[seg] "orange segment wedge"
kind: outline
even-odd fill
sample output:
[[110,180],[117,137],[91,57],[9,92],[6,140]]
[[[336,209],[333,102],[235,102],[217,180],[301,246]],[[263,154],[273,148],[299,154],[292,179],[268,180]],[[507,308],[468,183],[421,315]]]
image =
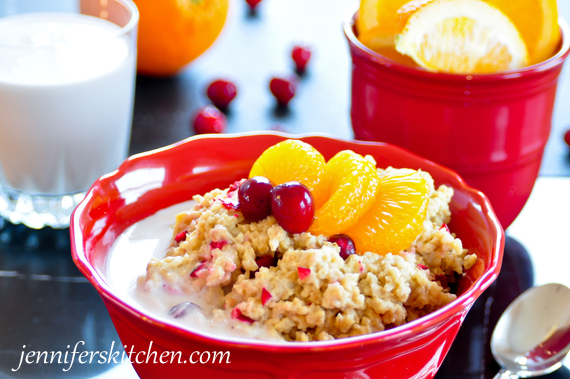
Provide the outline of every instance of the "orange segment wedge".
[[430,70],[454,73],[490,73],[516,69],[526,66],[529,61],[527,48],[518,30],[508,17],[497,8],[482,0],[436,0],[424,4],[416,8],[407,21],[402,32],[396,39],[396,50],[400,53],[411,57],[420,66]]
[[358,40],[366,46],[384,57],[408,66],[417,67],[417,64],[409,57],[398,53],[395,48],[395,36],[392,30],[388,31],[381,27],[378,27],[358,34]]
[[422,224],[426,216],[429,197],[429,188],[428,184],[421,174],[412,170],[395,170],[380,177],[376,199],[371,207],[357,223],[345,232],[354,240],[357,252],[362,253],[369,251],[380,254],[397,253],[401,250],[408,248],[421,232],[423,228]]
[[361,0],[358,16],[356,20],[356,28],[358,35],[368,34],[374,30],[380,30],[384,33],[394,36],[397,32],[397,20],[396,15],[398,10],[410,0]]
[[519,31],[526,44],[529,55],[529,64],[533,64],[538,63],[552,56],[556,51],[561,37],[558,22],[557,1],[553,0],[485,0],[495,6],[508,16]]
[[262,154],[256,161],[250,170],[249,177],[260,176],[266,177],[276,185],[291,181],[298,181],[307,187],[313,196],[316,204],[318,206],[326,201],[326,195],[322,193],[325,187],[320,186],[324,178],[326,162],[322,154],[310,145],[304,142],[297,140],[285,140],[265,150]]
[[349,150],[345,150],[338,153],[326,163],[325,180],[322,185],[326,189],[327,201],[323,206],[317,209],[313,223],[308,231],[316,235],[323,234],[329,236],[340,233],[354,225],[368,210],[374,201],[378,187],[379,177],[375,166],[372,162]]

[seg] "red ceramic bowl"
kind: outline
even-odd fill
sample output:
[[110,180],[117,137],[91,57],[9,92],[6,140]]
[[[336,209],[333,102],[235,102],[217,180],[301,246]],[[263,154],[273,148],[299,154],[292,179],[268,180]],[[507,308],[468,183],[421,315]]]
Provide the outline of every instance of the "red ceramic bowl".
[[543,152],[549,136],[558,78],[564,62],[570,51],[570,29],[564,21],[560,21],[562,41],[556,54],[544,62],[517,70],[494,74],[464,75],[440,73],[403,65],[380,55],[363,45],[355,34],[353,15],[345,22],[344,31],[350,48],[352,63],[351,117],[355,138],[359,140],[380,141],[395,144],[450,168],[459,173],[468,184],[484,192],[489,198],[505,230],[520,213],[531,192],[540,168]]
[[[98,180],[89,191],[85,199],[74,211],[70,227],[73,259],[82,272],[98,290],[106,305],[123,344],[137,351],[147,351],[151,340],[153,352],[180,351],[186,360],[193,352],[230,351],[230,364],[185,364],[133,364],[141,378],[173,378],[179,375],[214,378],[324,378],[365,377],[399,379],[432,378],[446,355],[466,314],[476,299],[498,277],[504,245],[504,233],[486,197],[470,187],[454,172],[389,144],[340,140],[322,136],[293,136],[277,133],[267,134],[198,136],[164,148],[130,157],[118,170]],[[456,189],[451,203],[452,221],[449,226],[462,240],[465,247],[479,256],[480,260],[461,280],[459,297],[447,306],[423,318],[383,332],[340,340],[305,343],[244,340],[228,340],[203,333],[191,332],[173,324],[159,321],[152,314],[135,309],[117,295],[118,291],[110,286],[106,274],[106,260],[111,246],[119,234],[132,224],[162,209],[218,187],[224,188],[234,181],[247,176],[254,161],[264,150],[287,138],[298,138],[314,146],[328,159],[340,150],[351,149],[357,153],[373,155],[381,168],[390,165],[430,171],[437,185],[446,184]],[[162,181],[144,174],[150,168],[165,170]]]

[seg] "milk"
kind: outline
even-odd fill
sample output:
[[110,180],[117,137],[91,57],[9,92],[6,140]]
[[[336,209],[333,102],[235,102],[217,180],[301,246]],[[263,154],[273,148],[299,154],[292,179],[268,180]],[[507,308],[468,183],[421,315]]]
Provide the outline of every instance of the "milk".
[[0,185],[31,194],[48,195],[75,193],[86,190],[99,176],[114,170],[127,155],[132,115],[136,57],[129,35],[120,35],[120,27],[106,20],[79,14],[42,12],[17,15],[0,19]]
[[[244,329],[238,327],[230,321],[226,322],[215,322],[211,313],[213,309],[212,305],[206,302],[201,293],[171,294],[164,290],[147,291],[136,286],[136,282],[139,275],[144,275],[151,257],[163,259],[171,242],[174,222],[176,214],[192,208],[195,202],[189,201],[161,210],[155,214],[136,223],[124,231],[115,241],[107,258],[106,267],[106,279],[120,299],[140,311],[164,322],[206,335],[215,335],[230,340],[234,338],[250,338],[264,340],[276,340],[264,328]],[[184,302],[192,302],[201,308],[191,307],[183,317],[175,318],[168,313],[173,307]]]

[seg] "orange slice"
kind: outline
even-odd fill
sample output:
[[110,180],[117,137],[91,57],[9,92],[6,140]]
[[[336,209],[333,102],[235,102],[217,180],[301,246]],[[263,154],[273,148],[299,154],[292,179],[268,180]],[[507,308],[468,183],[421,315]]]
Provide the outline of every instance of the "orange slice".
[[366,46],[384,57],[408,66],[417,67],[417,64],[409,57],[398,53],[395,48],[395,36],[392,29],[387,30],[383,27],[378,27],[358,34],[358,39]]
[[429,197],[429,185],[420,173],[413,170],[396,170],[381,177],[378,186],[378,193],[372,206],[357,223],[345,232],[354,240],[357,251],[363,253],[368,251],[384,255],[390,252],[397,253],[401,250],[408,248],[424,228],[422,224],[426,216]]
[[320,186],[324,178],[326,162],[322,154],[310,145],[304,142],[297,140],[286,140],[272,146],[263,152],[261,156],[257,159],[249,173],[249,177],[260,176],[266,177],[276,185],[291,181],[298,181],[307,187],[313,196],[317,207],[325,202],[324,187]]
[[[550,57],[555,53],[561,39],[558,21],[557,0],[483,0],[487,3],[497,8],[509,18],[519,32],[528,50],[529,64],[538,63]],[[401,33],[407,21],[415,11],[427,4],[439,0],[414,0],[409,2],[405,0],[361,0],[359,12],[356,21],[356,28],[359,40],[365,45],[383,55],[387,52],[393,56],[388,57],[400,61],[400,57],[390,48],[394,46],[396,35]]]
[[357,34],[359,41],[369,48],[382,55],[388,58],[409,66],[417,66],[411,58],[398,53],[395,49],[395,37],[398,30],[398,20],[396,16],[399,8],[406,4],[408,0],[361,0],[358,16],[355,21]]
[[345,150],[338,153],[326,163],[325,180],[322,184],[327,200],[323,206],[317,209],[313,223],[309,229],[312,234],[317,235],[323,234],[329,236],[340,233],[354,225],[358,220],[372,206],[378,187],[379,177],[374,164],[360,155],[349,150]]
[[526,44],[529,55],[529,64],[533,64],[538,63],[550,57],[555,53],[561,38],[558,22],[558,17],[557,4],[556,0],[485,0],[495,6],[508,16],[519,31]]
[[454,73],[490,73],[516,69],[528,65],[528,54],[526,46],[514,24],[497,8],[481,0],[437,0],[421,6],[411,15],[396,42],[396,50],[402,54],[410,56],[420,66],[430,70]]
[[[373,30],[379,31],[383,34],[395,36],[398,31],[397,28],[397,20],[396,15],[398,10],[410,0],[361,0],[358,16],[356,19],[356,29],[360,39],[360,35],[371,34]],[[394,43],[392,38],[391,44]]]

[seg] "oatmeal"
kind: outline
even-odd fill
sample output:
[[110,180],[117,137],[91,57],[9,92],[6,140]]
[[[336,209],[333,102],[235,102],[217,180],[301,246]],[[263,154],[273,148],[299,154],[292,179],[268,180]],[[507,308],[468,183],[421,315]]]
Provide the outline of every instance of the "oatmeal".
[[[238,183],[225,190],[216,189],[202,196],[195,196],[192,208],[176,216],[171,245],[163,258],[151,258],[145,274],[138,278],[136,291],[155,294],[169,293],[181,297],[198,295],[205,303],[201,311],[217,325],[240,330],[247,335],[256,335],[261,328],[269,338],[288,341],[328,340],[377,332],[417,319],[446,305],[457,297],[451,291],[458,278],[475,263],[477,257],[463,249],[461,241],[445,227],[451,218],[449,203],[453,195],[453,189],[443,185],[436,189],[429,173],[420,172],[429,187],[426,215],[421,225],[421,232],[407,248],[384,254],[369,251],[342,257],[339,244],[330,242],[329,237],[306,232],[294,234],[286,232],[271,214],[256,223],[246,219],[239,208]],[[397,169],[378,170],[379,176],[398,173]]]

